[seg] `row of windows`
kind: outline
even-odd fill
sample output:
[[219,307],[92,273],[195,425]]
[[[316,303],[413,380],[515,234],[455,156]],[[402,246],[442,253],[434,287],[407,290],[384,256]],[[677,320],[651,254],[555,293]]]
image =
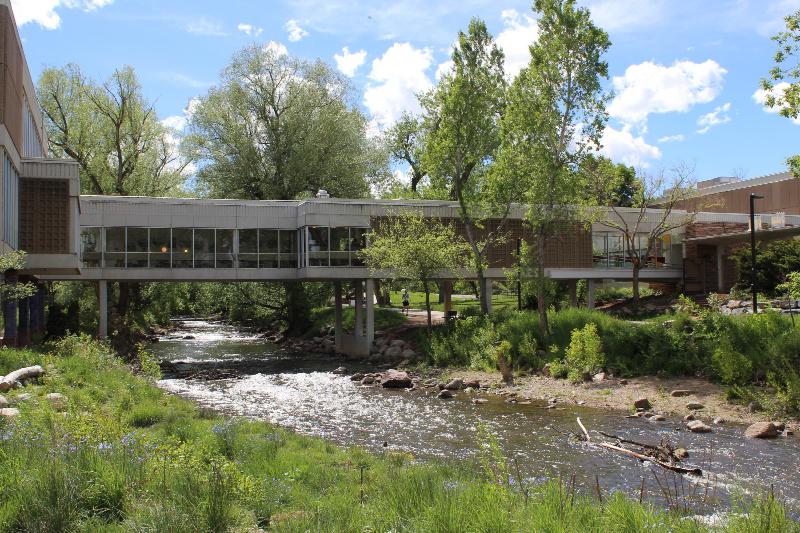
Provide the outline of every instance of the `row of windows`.
[[23,113],[23,151],[24,157],[30,157],[35,158],[40,157],[44,157],[44,151],[35,120],[27,100],[25,99]]
[[19,176],[10,158],[6,152],[2,149],[2,170],[3,192],[3,240],[15,249],[19,249],[18,232],[19,210]]
[[[122,227],[82,227],[81,232],[81,258],[86,267],[127,268],[296,268],[300,266],[363,266],[358,253],[365,245],[367,228],[344,228],[310,227],[297,230],[255,229],[163,228]],[[298,241],[303,244],[298,249]]]
[[[593,267],[598,268],[631,268],[631,263],[623,234],[619,232],[594,232],[592,236],[593,250]],[[664,267],[670,264],[669,236],[664,236],[656,241],[655,246],[646,259],[648,267]],[[647,244],[647,233],[636,234],[634,241],[635,250],[638,250],[637,255],[644,257],[646,252]]]

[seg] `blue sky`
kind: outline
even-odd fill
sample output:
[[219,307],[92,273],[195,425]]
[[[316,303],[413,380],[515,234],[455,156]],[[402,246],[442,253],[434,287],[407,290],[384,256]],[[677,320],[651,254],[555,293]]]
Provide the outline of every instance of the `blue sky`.
[[[483,18],[506,52],[508,69],[512,74],[527,62],[527,45],[536,38],[536,23],[527,0],[390,1],[320,0],[11,0],[34,80],[44,67],[78,63],[88,76],[101,80],[122,64],[135,67],[148,98],[154,101],[160,117],[176,127],[185,123],[187,103],[194,97],[206,93],[236,50],[252,43],[267,43],[301,57],[327,60],[352,79],[356,102],[377,127],[389,126],[403,110],[415,111],[415,93],[430,87],[447,63],[451,44],[473,15]],[[725,175],[754,177],[784,170],[786,157],[800,152],[800,125],[766,110],[759,104],[758,83],[771,67],[774,47],[770,37],[782,27],[782,17],[800,8],[800,0],[583,0],[598,24],[609,32],[613,45],[607,57],[612,78],[607,85],[616,92],[609,109],[612,116],[604,140],[604,150],[611,158],[655,172],[683,163],[694,166],[696,180]]]

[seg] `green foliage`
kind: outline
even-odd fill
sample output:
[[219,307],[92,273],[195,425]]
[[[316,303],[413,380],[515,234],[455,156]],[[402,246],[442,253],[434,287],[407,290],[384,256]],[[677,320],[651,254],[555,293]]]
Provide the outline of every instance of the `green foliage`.
[[[0,299],[10,299],[14,300],[28,297],[32,295],[36,292],[36,287],[34,283],[24,282],[7,283],[0,283]],[[9,271],[18,271],[24,269],[25,265],[25,251],[11,251],[0,254],[0,274],[4,274]]]
[[796,299],[800,298],[800,272],[789,272],[784,283],[778,285],[776,289],[781,293],[787,294],[790,298]]
[[[763,292],[771,297],[778,294],[783,290],[780,285],[787,281],[790,273],[800,271],[800,239],[789,239],[770,242],[757,248],[756,257],[757,281],[759,293]],[[737,274],[736,289],[745,292],[750,292],[751,255],[749,247],[743,247],[733,253],[731,257],[737,268]]]
[[566,350],[565,361],[569,369],[568,374],[569,380],[577,383],[585,380],[585,376],[590,376],[603,369],[605,362],[605,357],[602,350],[602,342],[597,332],[597,325],[588,322],[582,329],[573,330],[570,343]]
[[143,343],[138,345],[136,355],[138,370],[141,375],[153,382],[160,380],[162,375],[160,365],[158,359],[148,351]]

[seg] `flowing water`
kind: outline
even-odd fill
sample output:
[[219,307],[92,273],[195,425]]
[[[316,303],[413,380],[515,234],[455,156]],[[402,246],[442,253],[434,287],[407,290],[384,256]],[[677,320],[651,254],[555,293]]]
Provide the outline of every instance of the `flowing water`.
[[[456,400],[439,400],[431,390],[397,391],[350,382],[349,375],[359,370],[375,371],[373,367],[361,367],[330,356],[289,354],[276,346],[224,324],[199,320],[183,320],[180,332],[164,338],[151,349],[159,358],[173,362],[245,371],[242,378],[207,381],[164,378],[160,386],[224,413],[260,419],[346,445],[356,445],[373,450],[390,449],[406,451],[421,459],[437,458],[449,461],[473,460],[477,451],[476,432],[481,423],[497,436],[505,452],[516,459],[522,476],[532,482],[550,477],[576,477],[578,489],[595,492],[598,479],[603,493],[621,491],[638,498],[643,477],[646,496],[662,503],[666,500],[650,465],[609,451],[602,451],[568,437],[567,433],[579,431],[575,419],[579,415],[586,427],[657,445],[663,438],[690,451],[691,456],[684,464],[700,466],[706,475],[701,479],[683,476],[682,481],[669,478],[679,494],[703,494],[706,489],[726,503],[735,495],[763,496],[772,486],[796,516],[800,507],[800,437],[763,440],[744,439],[741,425],[716,426],[711,434],[694,434],[686,431],[678,418],[656,424],[643,419],[625,419],[624,414],[569,405],[547,410],[544,402],[527,405],[506,404],[502,399],[487,394],[488,404],[473,405],[464,392]],[[333,374],[333,368],[347,366],[348,375]]]

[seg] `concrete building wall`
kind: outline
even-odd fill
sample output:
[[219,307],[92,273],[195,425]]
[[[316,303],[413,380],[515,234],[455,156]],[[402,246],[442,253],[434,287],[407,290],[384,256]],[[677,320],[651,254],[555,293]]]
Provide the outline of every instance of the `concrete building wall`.
[[756,201],[756,213],[769,213],[784,212],[788,214],[800,215],[800,179],[794,177],[788,173],[782,173],[704,189],[698,190],[698,195],[681,203],[680,208],[692,211],[699,211],[723,213],[749,213],[749,203],[750,193],[765,197]]

